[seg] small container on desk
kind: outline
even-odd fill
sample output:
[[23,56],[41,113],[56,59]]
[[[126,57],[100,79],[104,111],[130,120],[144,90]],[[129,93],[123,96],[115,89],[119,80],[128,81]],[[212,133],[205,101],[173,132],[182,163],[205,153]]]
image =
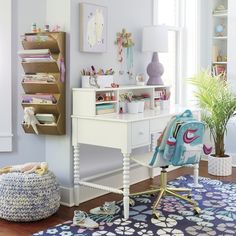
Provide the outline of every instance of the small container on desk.
[[119,113],[127,113],[128,109],[127,106],[127,102],[123,101],[120,101],[119,104]]
[[144,98],[144,110],[148,110],[151,109],[151,99],[149,98]]
[[154,109],[158,111],[162,110],[161,109],[161,100],[156,98],[154,101]]
[[137,114],[139,111],[139,103],[136,101],[131,101],[133,102],[129,102],[127,103],[128,109],[128,113],[133,114]]
[[144,100],[138,100],[139,108],[138,106],[138,111],[139,113],[143,113],[144,112],[144,108],[145,102]]
[[160,102],[161,106],[161,110],[169,110],[170,108],[170,99],[166,100],[161,100],[161,104]]
[[94,78],[93,76],[81,76],[82,82],[82,88],[87,88],[96,87],[96,83],[101,88],[108,88],[112,86],[110,85],[114,82],[113,79],[113,75],[99,75]]

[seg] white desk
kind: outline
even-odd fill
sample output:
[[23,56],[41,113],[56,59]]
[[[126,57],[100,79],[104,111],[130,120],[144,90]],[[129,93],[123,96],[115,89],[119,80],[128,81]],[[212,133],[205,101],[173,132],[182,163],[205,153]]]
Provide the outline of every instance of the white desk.
[[[112,114],[96,116],[84,116],[72,115],[72,144],[74,148],[74,183],[75,205],[79,205],[79,185],[82,185],[100,189],[124,195],[123,196],[124,206],[124,217],[129,218],[129,202],[130,156],[133,148],[149,145],[152,143],[151,134],[162,131],[169,120],[171,116],[183,112],[183,108],[173,107],[168,111],[158,112],[153,110],[145,111],[144,113],[134,114]],[[79,144],[87,144],[120,149],[123,157],[123,190],[87,182],[80,180],[79,165]],[[195,182],[197,185],[198,168],[197,164],[194,169]]]

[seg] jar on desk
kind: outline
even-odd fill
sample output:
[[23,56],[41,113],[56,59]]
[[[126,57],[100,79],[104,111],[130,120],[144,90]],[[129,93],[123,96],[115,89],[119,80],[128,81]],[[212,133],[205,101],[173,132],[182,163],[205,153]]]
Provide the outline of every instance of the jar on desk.
[[166,100],[161,100],[161,110],[169,110],[170,108],[170,99]]
[[154,102],[154,109],[158,111],[162,110],[161,109],[161,100],[159,99],[155,99]]
[[144,110],[148,110],[151,109],[151,99],[149,98],[145,98],[143,99],[144,101]]

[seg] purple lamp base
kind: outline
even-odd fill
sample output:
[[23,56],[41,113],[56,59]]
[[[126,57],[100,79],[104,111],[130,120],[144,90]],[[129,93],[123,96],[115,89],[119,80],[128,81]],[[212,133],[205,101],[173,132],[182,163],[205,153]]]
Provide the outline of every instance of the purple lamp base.
[[154,52],[153,54],[151,64],[150,62],[147,68],[147,73],[149,76],[149,81],[148,79],[147,85],[162,85],[164,84],[161,77],[164,72],[164,68],[162,64],[159,61],[158,55],[157,52]]

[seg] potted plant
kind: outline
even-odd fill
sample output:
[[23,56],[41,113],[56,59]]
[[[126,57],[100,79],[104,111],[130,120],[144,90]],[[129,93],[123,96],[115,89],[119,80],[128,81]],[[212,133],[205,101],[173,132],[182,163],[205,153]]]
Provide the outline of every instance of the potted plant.
[[227,132],[227,124],[230,118],[235,115],[236,107],[236,97],[232,92],[227,82],[222,75],[213,76],[207,71],[201,72],[193,78],[190,79],[190,83],[196,87],[195,96],[199,104],[201,111],[201,116],[202,120],[206,125],[209,130],[214,142],[214,154],[208,155],[208,173],[214,175],[220,176],[224,176],[231,175],[232,171],[232,157],[225,153],[225,146],[224,139]]

